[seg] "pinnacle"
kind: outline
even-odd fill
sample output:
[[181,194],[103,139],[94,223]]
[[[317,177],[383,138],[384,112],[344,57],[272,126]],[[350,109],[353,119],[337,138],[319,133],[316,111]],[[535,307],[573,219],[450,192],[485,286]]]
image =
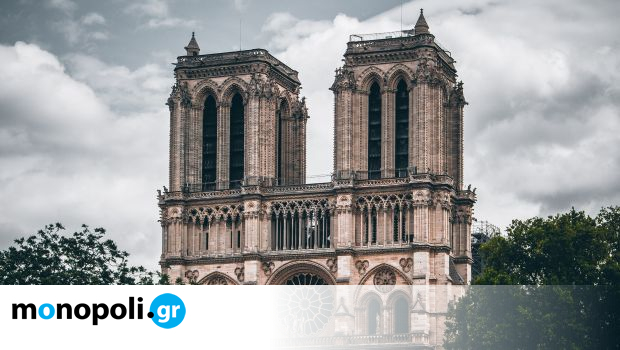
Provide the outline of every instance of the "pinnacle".
[[424,17],[423,13],[423,9],[420,9],[420,14],[414,28],[415,30],[415,35],[422,34],[424,33],[427,34],[429,33],[429,27]]
[[192,36],[187,46],[186,46],[183,48],[187,51],[187,55],[196,55],[199,53],[200,49],[200,48],[195,38],[195,34],[196,33],[192,32]]

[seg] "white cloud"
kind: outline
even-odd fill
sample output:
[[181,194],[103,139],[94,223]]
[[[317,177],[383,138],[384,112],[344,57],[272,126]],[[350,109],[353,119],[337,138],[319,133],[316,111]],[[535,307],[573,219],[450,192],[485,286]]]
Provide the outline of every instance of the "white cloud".
[[63,34],[68,43],[72,45],[81,45],[87,48],[87,49],[93,46],[95,41],[108,40],[108,34],[106,31],[96,30],[94,31],[89,29],[83,22],[75,20],[71,18],[68,18],[54,23],[53,25],[56,30],[62,34]]
[[132,4],[125,9],[125,12],[140,18],[146,18],[146,22],[142,24],[143,27],[150,28],[169,28],[176,27],[195,28],[199,27],[199,23],[195,20],[176,17],[170,14],[168,3],[166,0],[142,0]]
[[77,80],[85,83],[96,91],[99,98],[116,113],[129,113],[135,111],[151,112],[161,110],[165,99],[162,93],[170,88],[173,78],[169,71],[163,69],[159,64],[146,64],[133,71],[124,66],[115,66],[109,65],[94,57],[81,54],[74,54],[66,57],[69,71],[72,77]]
[[137,1],[130,5],[125,11],[136,15],[142,15],[154,17],[165,17],[169,15],[169,10],[167,1],[163,0],[146,0],[142,1]]
[[48,2],[48,6],[62,11],[66,13],[70,13],[74,11],[77,7],[76,3],[70,0],[49,0]]
[[[0,109],[4,112],[0,122],[0,191],[4,199],[0,202],[0,230],[4,246],[9,239],[32,233],[47,223],[61,221],[70,229],[78,229],[81,223],[108,228],[111,238],[133,254],[132,262],[155,268],[159,249],[160,228],[157,223],[158,215],[154,190],[166,183],[167,155],[167,110],[161,98],[167,94],[173,79],[150,64],[133,71],[121,66],[111,66],[87,56],[77,56],[70,59],[71,75],[55,56],[34,45],[19,42],[12,46],[0,46],[0,76],[4,82],[0,86]],[[131,112],[115,106],[126,94],[142,101],[142,107],[135,101]]]
[[194,20],[183,19],[175,17],[170,17],[168,18],[152,18],[147,21],[145,25],[150,28],[166,28],[177,27],[194,28],[198,27],[198,22]]
[[249,2],[249,0],[234,0],[234,6],[237,11],[240,12],[244,11],[247,7]]
[[323,21],[301,20],[286,12],[280,12],[270,15],[266,22],[261,30],[272,37],[268,45],[272,48],[278,50],[284,49],[298,41],[314,34],[322,32],[328,29],[332,24],[328,21]]
[[104,17],[100,14],[95,12],[92,12],[82,17],[81,22],[86,25],[101,25],[106,23],[106,21]]

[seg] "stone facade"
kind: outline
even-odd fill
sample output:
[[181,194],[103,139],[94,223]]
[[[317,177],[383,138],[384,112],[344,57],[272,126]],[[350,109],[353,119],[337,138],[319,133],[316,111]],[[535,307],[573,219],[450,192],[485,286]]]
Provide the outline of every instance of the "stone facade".
[[[334,93],[334,172],[331,183],[305,184],[307,111],[304,98],[299,97],[300,84],[296,72],[262,49],[203,55],[193,35],[184,55],[179,57],[175,70],[176,83],[168,100],[170,111],[170,185],[158,196],[162,223],[162,270],[174,280],[179,277],[203,284],[261,284],[406,285],[424,289],[422,293],[405,292],[413,323],[421,304],[428,321],[419,331],[426,344],[439,344],[441,332],[427,325],[446,309],[433,303],[441,298],[428,287],[467,284],[471,277],[471,226],[475,193],[463,187],[463,108],[465,104],[462,83],[457,82],[453,58],[435,42],[422,13],[414,30],[375,36],[352,35],[331,89]],[[238,170],[243,169],[242,179],[231,179]],[[349,327],[349,332],[363,332],[364,327]]]

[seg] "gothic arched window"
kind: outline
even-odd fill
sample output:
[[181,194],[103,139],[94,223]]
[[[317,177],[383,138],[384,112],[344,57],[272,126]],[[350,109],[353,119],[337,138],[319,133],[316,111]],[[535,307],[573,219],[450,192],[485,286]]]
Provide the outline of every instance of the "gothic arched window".
[[368,303],[367,312],[367,335],[376,335],[381,334],[381,307],[379,301],[374,299]]
[[212,95],[208,95],[205,101],[203,112],[203,133],[202,166],[202,190],[215,190],[216,174],[217,155],[216,151],[217,147],[217,112],[216,101]]
[[381,178],[381,94],[379,84],[375,81],[370,88],[368,99],[368,178],[372,179]]
[[409,304],[405,298],[401,297],[394,303],[394,308],[393,313],[394,317],[393,321],[394,327],[394,333],[399,334],[405,333],[409,333],[409,321],[410,317]]
[[232,98],[230,110],[230,149],[229,174],[230,188],[239,188],[244,175],[244,109],[243,100],[240,94],[236,93]]
[[400,80],[397,86],[395,97],[395,168],[397,177],[402,177],[406,176],[407,172],[409,156],[409,142],[408,138],[409,132],[409,98],[406,84],[404,80]]

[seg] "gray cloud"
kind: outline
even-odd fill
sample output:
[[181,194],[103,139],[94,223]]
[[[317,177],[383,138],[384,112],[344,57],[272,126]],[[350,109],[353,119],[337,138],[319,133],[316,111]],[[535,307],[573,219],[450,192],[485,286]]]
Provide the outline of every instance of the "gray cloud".
[[[264,47],[299,72],[311,117],[308,126],[308,175],[330,174],[332,149],[333,95],[328,89],[345,50],[349,34],[399,30],[400,26],[400,2],[327,2],[319,8],[312,4],[248,1],[183,7],[156,0],[106,6],[96,2],[49,1],[46,6],[57,9],[52,16],[31,3],[26,17],[17,5],[3,5],[0,23],[0,160],[0,249],[14,237],[33,232],[47,223],[61,221],[74,230],[82,223],[107,227],[113,238],[139,262],[155,268],[160,247],[154,190],[167,182],[168,114],[164,103],[174,78],[171,63],[189,39],[189,25],[205,26],[197,35],[203,52],[226,51],[239,44],[238,13],[243,12],[243,46]],[[438,41],[453,53],[469,104],[465,111],[465,179],[479,189],[476,216],[504,227],[513,219],[554,213],[573,206],[593,212],[603,205],[620,204],[620,110],[620,49],[615,14],[620,12],[620,3],[609,1],[580,2],[576,1],[476,1],[440,2],[424,0],[403,4],[404,28],[413,27],[421,6]]]
[[146,19],[146,22],[142,25],[147,28],[162,28],[179,27],[192,28],[194,29],[200,26],[198,21],[192,19],[176,17],[171,15],[168,2],[167,0],[140,0],[142,1],[137,1],[128,6],[125,10],[126,13],[137,17]]
[[[99,82],[92,87],[67,74],[64,65],[53,55],[31,44],[18,43],[13,46],[0,46],[0,62],[11,62],[0,67],[3,83],[0,87],[0,109],[3,113],[0,123],[3,151],[0,155],[0,189],[3,199],[0,205],[0,235],[4,239],[31,232],[48,222],[61,221],[70,228],[77,228],[82,223],[106,227],[117,242],[134,254],[136,260],[154,267],[158,248],[152,241],[158,236],[157,209],[154,204],[154,190],[165,183],[166,159],[160,155],[166,154],[167,121],[166,108],[157,97],[166,94],[172,80],[169,76],[157,78],[162,72],[147,66],[133,71],[124,67],[110,66],[86,56],[76,56],[74,71],[78,78],[89,77]],[[151,108],[139,108],[133,104],[131,114],[123,103],[119,104],[120,114],[107,106],[129,94]],[[120,78],[123,89],[114,89],[107,77]]]

